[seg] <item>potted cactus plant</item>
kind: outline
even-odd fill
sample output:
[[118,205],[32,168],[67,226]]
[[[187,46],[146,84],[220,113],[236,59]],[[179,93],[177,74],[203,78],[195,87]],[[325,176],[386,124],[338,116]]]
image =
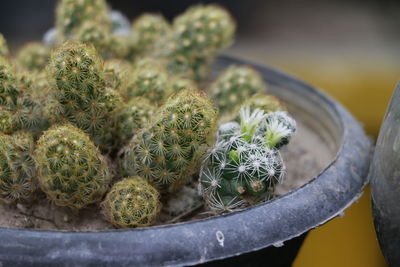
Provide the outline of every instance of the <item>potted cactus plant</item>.
[[[161,14],[143,14],[132,23],[132,29],[126,29],[126,22],[120,14],[109,10],[104,0],[60,0],[56,12],[56,28],[47,33],[43,43],[30,43],[21,48],[15,57],[10,57],[5,39],[0,35],[0,197],[4,220],[0,220],[0,262],[21,265],[28,264],[55,264],[184,265],[200,264],[221,259],[247,262],[258,261],[261,255],[268,255],[270,261],[286,265],[292,261],[307,231],[339,214],[360,195],[364,186],[371,144],[358,124],[338,103],[299,80],[270,68],[219,54],[233,42],[236,25],[228,11],[217,5],[199,5],[190,8],[169,23]],[[286,246],[276,251],[270,246],[281,247],[285,241]],[[287,253],[283,261],[279,253]]]

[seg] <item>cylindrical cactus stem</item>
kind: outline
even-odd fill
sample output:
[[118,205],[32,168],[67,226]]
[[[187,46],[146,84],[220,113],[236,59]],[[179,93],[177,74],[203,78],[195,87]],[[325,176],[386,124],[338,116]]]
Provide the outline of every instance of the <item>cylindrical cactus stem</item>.
[[38,42],[32,42],[25,45],[21,48],[16,56],[17,66],[22,68],[28,71],[42,71],[48,63],[50,56],[50,49],[42,43]]
[[120,147],[124,146],[128,144],[129,140],[149,123],[156,110],[156,107],[150,104],[148,100],[140,97],[131,99],[128,103],[123,104],[117,111],[117,131],[116,135],[118,136]]
[[130,228],[148,226],[154,223],[159,213],[161,206],[159,199],[159,194],[157,190],[145,180],[137,176],[124,179],[113,186],[103,202],[101,204],[103,213],[108,221],[118,228]]
[[57,37],[62,41],[71,39],[76,32],[82,25],[85,22],[90,21],[94,23],[98,23],[104,25],[107,29],[107,30],[111,29],[111,21],[108,12],[107,6],[105,0],[61,0],[58,4],[56,10],[56,25],[59,36]]
[[164,191],[173,191],[178,189],[190,180],[192,175],[198,170],[203,156],[211,140],[216,121],[217,113],[208,97],[204,93],[192,90],[183,90],[175,95],[171,96],[155,115],[150,125],[133,138],[130,143],[122,151],[123,158],[122,163],[125,172],[129,175],[137,174],[147,179],[158,188]]
[[132,22],[132,29],[134,33],[138,36],[138,40],[137,47],[139,54],[144,55],[150,55],[154,53],[154,49],[159,45],[163,45],[162,44],[171,31],[171,27],[167,20],[160,14],[144,13]]
[[31,198],[33,193],[35,192],[38,186],[36,175],[36,166],[33,157],[34,142],[31,134],[27,132],[16,132],[13,136],[0,133],[0,198],[11,201],[17,201]]
[[260,73],[251,67],[249,66],[231,66],[221,73],[218,76],[211,84],[208,91],[212,97],[222,113],[231,112],[245,100],[257,93],[265,93],[267,88]]
[[76,209],[80,209],[90,204],[100,202],[108,189],[111,181],[111,177],[109,173],[108,164],[95,145],[85,133],[71,125],[64,125],[62,126],[54,126],[45,132],[38,141],[35,153],[35,159],[38,165],[38,178],[41,189],[45,192],[49,199],[59,206],[65,206]]
[[7,42],[3,35],[0,32],[0,57],[7,57],[9,55],[9,51],[8,47]]
[[51,77],[51,81],[54,85],[55,91],[54,97],[59,104],[58,110],[58,114],[54,114],[54,118],[64,118],[87,133],[93,138],[103,135],[104,126],[110,119],[112,111],[116,108],[115,101],[117,98],[107,92],[104,76],[103,63],[93,48],[84,44],[77,42],[67,42],[52,53],[50,64],[48,69]]

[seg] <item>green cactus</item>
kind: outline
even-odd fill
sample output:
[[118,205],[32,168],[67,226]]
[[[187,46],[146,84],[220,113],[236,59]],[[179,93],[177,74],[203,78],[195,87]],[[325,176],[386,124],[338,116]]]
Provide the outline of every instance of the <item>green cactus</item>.
[[265,93],[266,89],[266,86],[260,73],[248,66],[231,66],[225,70],[213,81],[208,90],[217,105],[222,113],[228,112],[232,111],[246,99],[257,93]]
[[249,106],[250,110],[260,109],[261,110],[266,114],[273,112],[282,111],[286,111],[287,109],[284,105],[277,97],[263,93],[256,93],[249,98],[243,102],[241,106]]
[[196,80],[200,80],[205,78],[209,71],[209,66],[214,59],[217,53],[228,46],[233,42],[233,38],[236,26],[230,14],[224,9],[216,5],[208,5],[204,6],[201,5],[192,7],[174,19],[172,33],[168,39],[168,44],[163,46],[159,51],[168,61],[168,70],[173,73],[179,73]]
[[150,124],[137,135],[133,137],[131,141],[122,151],[122,166],[124,170],[128,175],[132,175],[136,174],[148,180],[158,188],[164,191],[175,191],[189,181],[191,177],[198,169],[201,160],[210,142],[210,137],[213,132],[216,122],[217,113],[209,99],[204,93],[192,90],[184,90],[170,97],[166,102],[158,111]]
[[132,137],[142,129],[148,123],[155,112],[156,108],[146,99],[138,97],[132,99],[127,103],[122,106],[118,111],[117,120],[118,123],[117,128],[117,135],[119,139],[119,144],[122,146],[126,145]]
[[101,204],[103,213],[108,221],[118,228],[129,228],[147,226],[153,224],[159,213],[161,206],[159,199],[159,192],[145,180],[137,176],[127,178],[115,184],[107,195],[105,199]]
[[0,32],[0,57],[7,57],[9,55],[9,51],[8,47],[7,42],[3,35]]
[[53,122],[67,120],[90,135],[98,146],[104,139],[103,135],[106,134],[104,126],[111,118],[112,113],[115,109],[119,98],[116,93],[111,90],[106,90],[106,84],[104,76],[103,64],[101,60],[94,49],[87,45],[76,42],[67,42],[52,53],[49,68],[49,73],[55,90],[54,97],[58,105],[52,106]]
[[31,134],[27,132],[16,132],[13,136],[0,133],[0,198],[12,201],[16,201],[25,199],[29,199],[36,190],[38,186],[36,176],[36,166],[33,157],[34,140]]
[[198,90],[198,86],[196,82],[191,79],[183,77],[184,76],[178,75],[172,75],[172,76],[168,78],[167,86],[166,91],[166,96],[169,96],[182,90],[187,89]]
[[123,97],[128,100],[134,97],[142,97],[146,98],[153,104],[157,104],[161,102],[165,97],[167,84],[168,80],[168,74],[165,69],[163,64],[158,60],[150,57],[146,57],[138,60],[134,65],[134,71],[131,76],[127,86],[127,91],[124,93],[122,93]]
[[68,40],[73,38],[73,36],[85,22],[89,21],[93,23],[103,25],[103,29],[111,30],[111,21],[109,17],[106,2],[105,0],[61,0],[58,4],[56,10],[56,25],[60,41]]
[[[11,117],[11,124],[7,123],[8,126],[3,129],[8,128],[7,132],[9,133],[15,130],[23,130],[23,129],[35,131],[37,127],[41,122],[42,118],[42,105],[36,100],[32,96],[33,85],[31,80],[29,74],[22,72],[16,77],[13,69],[6,59],[0,57],[0,107],[2,110],[2,118]],[[8,118],[5,122],[10,121]]]
[[17,66],[30,71],[40,71],[44,69],[48,62],[50,57],[50,49],[42,43],[38,42],[32,42],[23,46],[19,51],[16,57]]
[[278,150],[273,147],[266,144],[263,138],[259,138],[257,132],[259,128],[265,121],[266,116],[262,111],[257,109],[251,113],[249,107],[241,109],[241,120],[240,125],[234,121],[220,126],[216,145],[209,151],[200,171],[200,182],[202,189],[203,195],[209,208],[218,213],[229,212],[268,199],[272,196],[274,186],[278,183],[282,181],[285,171],[285,167]]
[[138,35],[138,40],[137,47],[140,54],[144,55],[153,53],[158,44],[163,42],[171,31],[171,26],[162,15],[158,14],[145,13],[135,19],[132,25],[132,29],[134,33]]
[[111,32],[111,29],[104,28],[103,25],[99,24],[95,21],[86,21],[79,27],[74,35],[74,39],[86,44],[90,45],[90,44],[94,46],[98,53],[104,58],[113,57],[110,54]]
[[85,133],[71,125],[64,125],[62,126],[54,126],[45,132],[38,141],[35,153],[35,159],[38,165],[38,178],[41,189],[45,192],[49,199],[59,206],[65,206],[77,209],[80,209],[90,204],[100,202],[108,189],[111,181],[111,177],[109,173],[108,164],[95,145]]

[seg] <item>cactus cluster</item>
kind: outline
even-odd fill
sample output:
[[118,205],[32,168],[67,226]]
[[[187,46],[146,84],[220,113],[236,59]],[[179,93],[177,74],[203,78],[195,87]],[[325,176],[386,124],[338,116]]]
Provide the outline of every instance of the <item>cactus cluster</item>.
[[133,138],[130,143],[124,150],[122,165],[125,171],[128,175],[132,175],[136,174],[147,179],[159,189],[165,191],[174,191],[179,188],[188,181],[199,165],[208,143],[210,142],[209,137],[214,129],[217,114],[210,100],[203,94],[199,92],[190,90],[184,90],[170,97],[166,102],[158,111],[156,116],[150,125]]
[[272,196],[274,187],[277,183],[281,182],[285,172],[285,166],[278,150],[283,145],[287,143],[296,130],[296,126],[293,119],[284,112],[275,112],[265,115],[262,110],[256,109],[251,112],[249,105],[240,109],[240,124],[234,121],[221,125],[217,133],[217,142],[209,151],[200,171],[200,185],[207,204],[211,209],[218,213],[228,212],[237,209],[268,199]]
[[[225,70],[211,83],[206,91],[210,96],[201,90],[209,79],[210,66],[221,51],[233,42],[236,25],[228,11],[214,4],[193,6],[175,18],[171,24],[161,15],[148,13],[138,17],[131,25],[121,14],[108,8],[105,0],[59,0],[56,12],[56,28],[48,34],[44,43],[32,42],[22,47],[15,58],[10,57],[5,39],[0,33],[0,200],[15,201],[33,199],[34,193],[41,189],[52,203],[77,210],[100,203],[105,218],[116,227],[123,228],[146,226],[155,223],[161,210],[161,196],[169,216],[178,216],[198,206],[201,196],[195,196],[197,183],[201,185],[203,197],[208,207],[217,212],[231,211],[270,198],[273,194],[274,186],[283,179],[285,167],[278,149],[289,142],[296,129],[296,123],[288,114],[285,107],[275,97],[265,94],[266,86],[260,74],[249,66],[233,66]],[[216,129],[219,110],[231,120]],[[199,181],[192,179],[199,174]]]
[[12,201],[23,200],[29,199],[36,190],[37,189],[36,168],[33,156],[34,145],[33,136],[27,132],[17,132],[12,135],[8,135],[0,133],[0,198]]
[[80,130],[70,125],[52,127],[45,132],[38,141],[35,153],[35,158],[38,168],[38,178],[41,189],[46,193],[48,197],[58,205],[79,209],[91,204],[101,201],[109,186],[111,179],[107,162],[100,152],[87,135]]
[[154,223],[155,219],[156,219],[161,207],[159,200],[159,192],[145,180],[137,176],[135,177],[129,177],[115,184],[107,195],[105,199],[102,203],[102,209],[103,213],[107,219],[109,221],[114,225],[120,228],[127,228],[147,226]]

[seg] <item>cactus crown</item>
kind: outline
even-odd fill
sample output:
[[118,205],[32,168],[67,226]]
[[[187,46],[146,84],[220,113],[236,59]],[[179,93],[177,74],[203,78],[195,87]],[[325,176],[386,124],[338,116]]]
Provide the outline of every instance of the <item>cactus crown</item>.
[[37,188],[36,171],[35,163],[32,156],[33,154],[33,146],[34,144],[32,135],[27,132],[16,132],[13,136],[0,134],[0,193],[0,198],[14,201],[15,200],[28,199]]
[[44,69],[47,64],[50,57],[50,51],[48,47],[41,43],[37,42],[32,42],[23,46],[18,53],[16,58],[18,66],[19,66],[29,71],[40,71]]
[[242,107],[240,110],[240,125],[242,136],[242,138],[248,142],[250,142],[252,138],[256,131],[256,129],[263,120],[264,120],[265,116],[264,112],[261,110],[257,109],[250,113],[250,107],[248,106],[246,107]]
[[137,44],[140,53],[144,54],[151,53],[158,43],[162,41],[171,31],[171,26],[162,15],[158,14],[145,13],[137,18],[132,25],[133,32],[138,35],[139,40]]
[[49,199],[53,201],[58,205],[79,209],[93,203],[99,202],[107,190],[111,179],[108,169],[108,164],[87,135],[80,130],[70,125],[54,126],[45,132],[39,140],[35,152],[35,159],[38,165],[38,176],[41,189],[45,192]]
[[153,187],[145,180],[137,176],[127,178],[115,184],[107,195],[105,199],[102,203],[102,210],[107,220],[117,227],[124,228],[145,226],[153,224],[160,210],[159,194],[157,190]]
[[136,173],[147,179],[161,189],[168,189],[168,185],[175,182],[184,184],[196,170],[202,157],[209,142],[209,138],[214,128],[217,114],[212,105],[211,101],[202,93],[191,90],[183,90],[175,95],[171,96],[159,110],[157,116],[150,125],[137,136],[133,138],[131,142],[124,150],[123,167],[128,174]]
[[59,32],[60,36],[63,40],[67,39],[71,39],[76,32],[82,25],[85,21],[90,21],[102,24],[107,25],[111,28],[111,22],[108,15],[107,5],[105,0],[60,0],[57,6],[56,13],[56,26]]
[[213,98],[222,112],[232,111],[236,107],[244,100],[257,93],[265,93],[266,87],[261,75],[254,69],[248,66],[231,66],[223,71],[210,86],[209,90]]
[[9,51],[8,47],[7,42],[3,35],[0,32],[0,57],[5,57],[9,55]]

